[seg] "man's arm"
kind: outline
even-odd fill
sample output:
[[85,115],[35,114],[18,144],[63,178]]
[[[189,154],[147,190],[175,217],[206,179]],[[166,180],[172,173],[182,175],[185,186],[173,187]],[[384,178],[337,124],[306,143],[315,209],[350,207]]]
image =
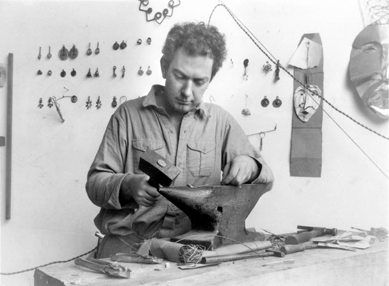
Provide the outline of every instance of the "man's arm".
[[232,116],[228,115],[223,147],[223,171],[222,184],[240,185],[245,183],[260,184],[268,184],[267,189],[270,190],[273,185],[274,177],[270,168],[266,163],[262,155],[249,141],[243,130]]
[[240,185],[246,183],[259,183],[268,184],[268,191],[272,188],[274,177],[272,171],[264,161],[261,163],[257,160],[247,155],[238,155],[232,160],[224,167],[223,172],[222,184]]

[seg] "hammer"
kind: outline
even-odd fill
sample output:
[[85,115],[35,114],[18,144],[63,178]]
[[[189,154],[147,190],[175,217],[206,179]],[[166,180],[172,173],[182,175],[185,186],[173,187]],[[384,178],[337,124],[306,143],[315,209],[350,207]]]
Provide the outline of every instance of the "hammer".
[[177,178],[180,173],[180,169],[175,166],[169,162],[163,157],[154,151],[149,149],[144,152],[140,158],[139,169],[150,177],[148,183],[152,186],[159,190],[159,186],[161,185],[166,187],[170,186],[173,181]]

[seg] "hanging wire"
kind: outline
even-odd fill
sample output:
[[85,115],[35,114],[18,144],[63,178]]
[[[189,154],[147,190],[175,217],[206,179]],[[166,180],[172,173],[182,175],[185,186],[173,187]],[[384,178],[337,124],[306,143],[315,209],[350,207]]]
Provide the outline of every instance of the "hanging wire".
[[[208,25],[210,25],[211,19],[215,11],[219,7],[224,7],[236,23],[241,29],[261,51],[273,64],[277,64],[277,60],[255,36],[250,31],[239,19],[224,3],[218,3],[213,9],[211,13],[208,21]],[[345,116],[351,120],[358,125],[373,133],[382,138],[389,140],[389,137],[385,136],[366,126],[356,120],[347,114],[336,107],[322,96],[320,95],[314,90],[307,88],[312,94],[316,95],[325,102],[336,111]],[[365,152],[351,137],[330,115],[319,103],[320,107],[323,111],[340,129],[363,153],[377,168],[385,177],[389,179],[389,177]],[[298,83],[302,86],[304,86],[304,84],[290,73],[287,69],[280,64],[277,65]],[[308,93],[311,98],[317,103],[313,97]]]
[[63,261],[56,261],[42,265],[35,267],[19,271],[15,272],[11,272],[5,273],[6,272],[1,272],[0,275],[14,275],[19,274],[30,271],[34,270],[54,264],[66,263],[74,260],[81,257],[91,253],[95,251],[97,248],[96,246],[95,248],[85,253],[70,259]]

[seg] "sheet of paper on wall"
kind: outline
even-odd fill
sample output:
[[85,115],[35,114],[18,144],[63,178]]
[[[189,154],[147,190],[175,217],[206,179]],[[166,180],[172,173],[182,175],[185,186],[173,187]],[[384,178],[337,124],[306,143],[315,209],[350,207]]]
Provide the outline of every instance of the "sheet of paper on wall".
[[[324,82],[324,74],[323,70],[324,62],[324,56],[321,51],[320,61],[315,68],[303,69],[297,66],[294,70],[294,76],[295,80],[293,85],[293,94],[303,86],[307,88],[309,87],[311,92],[304,93],[302,99],[294,98],[294,105],[295,111],[292,116],[292,132],[291,141],[290,164],[290,176],[299,177],[321,177],[322,163],[322,142],[323,138],[322,129],[323,112]],[[309,43],[305,39],[309,39],[310,46],[314,41],[321,50],[322,44],[319,33],[313,34],[304,34],[300,39],[299,48],[304,43]],[[316,91],[315,105],[309,105],[312,91]],[[311,113],[309,117],[300,116],[308,112]]]
[[289,64],[297,68],[304,69],[312,68],[317,67],[320,63],[322,56],[322,46],[319,44],[311,40],[306,37],[304,37],[298,47],[289,63]]
[[4,65],[0,64],[0,87],[4,87],[6,80],[6,69]]

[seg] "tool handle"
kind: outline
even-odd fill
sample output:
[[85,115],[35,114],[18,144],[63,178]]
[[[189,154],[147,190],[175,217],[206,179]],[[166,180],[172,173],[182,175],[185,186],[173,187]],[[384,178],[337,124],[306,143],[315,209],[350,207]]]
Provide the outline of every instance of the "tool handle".
[[158,191],[160,188],[160,186],[158,182],[157,181],[157,180],[151,178],[148,180],[148,184],[157,189]]
[[310,231],[307,231],[296,234],[289,236],[287,236],[285,240],[285,244],[290,245],[295,245],[306,242],[317,236],[321,234],[321,231],[319,230],[314,230]]
[[297,244],[295,245],[285,245],[280,248],[280,250],[286,254],[296,253],[297,252],[301,252],[305,250],[305,245],[303,244]]
[[228,255],[214,256],[204,257],[202,258],[201,263],[206,264],[210,264],[226,262],[252,258],[257,258],[262,257],[273,256],[273,253],[269,252],[265,253],[261,253],[252,252],[248,253],[238,254]]
[[334,236],[337,235],[337,229],[335,228],[330,229],[326,228],[323,229],[321,234],[324,235],[330,235]]
[[92,270],[98,271],[104,273],[105,273],[105,269],[107,266],[102,264],[98,264],[88,260],[80,258],[78,258],[74,260],[74,263],[77,265],[85,267]]

